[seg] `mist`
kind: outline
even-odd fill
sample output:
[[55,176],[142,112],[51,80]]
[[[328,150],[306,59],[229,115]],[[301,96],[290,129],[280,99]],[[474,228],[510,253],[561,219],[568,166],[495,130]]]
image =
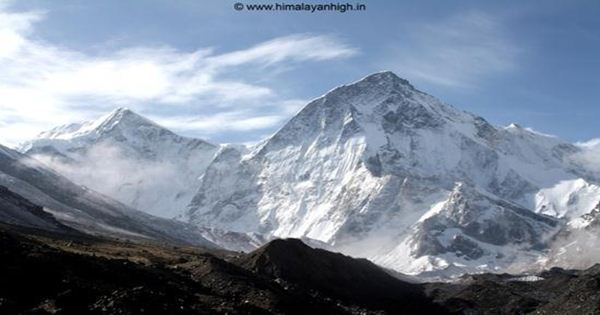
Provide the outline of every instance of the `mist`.
[[74,182],[111,197],[129,206],[154,215],[171,218],[179,214],[183,209],[188,201],[182,191],[188,191],[195,186],[190,187],[190,181],[197,180],[189,176],[190,172],[181,171],[181,166],[173,162],[162,160],[136,159],[118,146],[105,143],[99,143],[76,155],[70,155],[73,160],[59,156],[52,156],[37,154],[31,156]]
[[589,141],[575,144],[582,150],[570,157],[577,164],[584,166],[588,170],[592,171],[596,176],[600,177],[600,139],[594,139]]

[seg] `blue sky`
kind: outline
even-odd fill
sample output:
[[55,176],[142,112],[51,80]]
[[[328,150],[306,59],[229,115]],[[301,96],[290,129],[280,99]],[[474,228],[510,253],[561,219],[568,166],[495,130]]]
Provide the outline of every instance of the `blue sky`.
[[[367,10],[358,12],[250,12],[233,10],[233,0],[182,1],[0,1],[0,143],[13,145],[55,125],[91,119],[120,106],[129,107],[184,135],[197,136],[217,142],[253,142],[271,134],[308,101],[339,85],[354,81],[376,71],[391,70],[420,89],[454,106],[480,115],[499,126],[513,122],[575,142],[600,137],[598,122],[600,114],[600,1],[357,1],[367,6]],[[252,0],[241,3],[275,3],[267,0]],[[326,1],[304,1],[308,3],[330,3]]]

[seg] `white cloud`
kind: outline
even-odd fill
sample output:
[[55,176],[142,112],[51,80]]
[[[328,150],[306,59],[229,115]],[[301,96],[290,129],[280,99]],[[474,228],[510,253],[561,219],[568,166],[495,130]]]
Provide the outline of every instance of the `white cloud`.
[[184,131],[189,130],[194,130],[205,135],[209,135],[225,131],[246,131],[270,128],[279,125],[290,116],[283,114],[273,114],[257,115],[249,111],[228,111],[209,115],[193,117],[171,117],[167,118],[155,117],[151,118],[166,127],[171,129]]
[[335,58],[352,56],[356,53],[355,49],[333,40],[330,36],[312,36],[297,34],[271,40],[242,51],[237,51],[209,58],[209,63],[215,67],[235,66],[248,63],[257,63],[265,65],[269,65],[287,60],[299,61],[316,60],[323,60]]
[[574,229],[567,233],[561,233],[553,243],[550,249],[550,255],[551,259],[546,263],[546,266],[553,266],[569,269],[586,269],[591,267],[600,260],[600,249],[597,247],[600,240],[600,231],[598,227],[591,226],[586,229]]
[[[98,143],[88,150],[74,155],[76,162],[67,162],[59,158],[55,158],[44,155],[33,155],[34,159],[43,163],[75,182],[117,199],[134,207],[147,211],[151,214],[168,217],[180,209],[176,207],[167,207],[163,209],[158,209],[144,206],[149,204],[147,199],[153,196],[144,194],[144,198],[139,198],[140,191],[168,193],[163,181],[155,179],[168,179],[170,188],[178,192],[189,190],[190,182],[182,174],[181,165],[169,160],[157,161],[138,159],[134,158],[112,143]],[[156,210],[161,210],[157,214]]]
[[189,128],[216,125],[207,120],[223,117],[234,117],[236,122],[229,124],[236,130],[260,129],[275,124],[280,114],[270,115],[259,115],[250,111],[239,112],[225,106],[233,104],[256,103],[268,98],[271,104],[277,101],[285,102],[270,87],[244,81],[239,75],[232,79],[222,79],[244,65],[263,69],[267,67],[287,66],[295,62],[316,61],[348,57],[357,52],[333,36],[299,34],[277,38],[245,49],[218,54],[212,49],[201,49],[191,52],[180,51],[170,47],[134,47],[96,56],[54,45],[35,38],[35,23],[44,18],[44,14],[37,12],[16,13],[6,11],[5,5],[0,5],[0,94],[0,143],[14,144],[54,125],[90,118],[115,106],[123,104],[139,109],[147,104],[173,104],[190,107],[189,103],[206,103],[214,112],[215,104],[221,111],[213,115],[194,119],[184,128]]
[[[187,116],[172,116],[168,117],[150,116],[151,119],[168,128],[180,132],[194,131],[195,134],[208,137],[224,131],[249,131],[265,129],[282,126],[289,118],[298,113],[309,101],[300,99],[291,99],[279,102],[277,105],[267,104],[263,107],[269,108],[268,112],[256,112],[262,108],[246,109],[239,109],[211,114],[191,117]],[[263,138],[264,134],[258,137]]]
[[599,150],[600,152],[600,138],[596,138],[583,142],[579,142],[575,144],[577,145],[584,148],[591,149]]
[[410,35],[400,48],[394,51],[393,62],[398,72],[414,80],[423,81],[437,85],[455,87],[471,87],[491,75],[511,71],[516,68],[518,49],[506,34],[502,21],[480,12],[471,12],[455,16],[431,24],[415,25]]
[[598,176],[600,176],[600,138],[596,138],[585,142],[579,142],[575,144],[582,149],[581,152],[577,153],[572,157],[576,163],[580,164],[588,170],[592,171]]

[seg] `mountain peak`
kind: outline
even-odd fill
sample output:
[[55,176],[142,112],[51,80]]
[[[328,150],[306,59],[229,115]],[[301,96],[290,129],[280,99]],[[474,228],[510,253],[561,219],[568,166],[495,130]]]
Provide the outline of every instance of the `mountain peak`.
[[115,114],[119,113],[128,114],[135,114],[134,112],[127,107],[119,107],[115,109],[110,113],[115,113]]
[[394,73],[390,71],[383,71],[371,74],[359,80],[349,84],[341,86],[331,91],[331,92],[340,91],[356,90],[369,91],[389,92],[396,91],[413,92],[417,90],[411,85],[409,81],[398,76]]
[[74,123],[57,127],[39,134],[37,139],[52,139],[69,140],[77,138],[92,136],[94,138],[111,132],[116,129],[137,129],[142,127],[160,130],[164,128],[144,117],[125,107],[120,107],[95,120],[78,123]]
[[97,120],[99,128],[100,126],[107,127],[113,127],[117,124],[123,124],[146,125],[151,125],[159,127],[157,124],[136,113],[129,109],[125,107],[119,107],[111,112],[107,115]]
[[512,123],[510,124],[506,127],[504,128],[509,129],[522,130],[523,128],[522,126],[516,123]]
[[305,142],[307,138],[316,139],[317,137],[323,141],[322,145],[329,145],[335,138],[347,139],[359,133],[367,135],[368,141],[374,149],[383,145],[387,136],[397,132],[407,133],[419,129],[434,129],[439,128],[449,121],[467,123],[473,121],[473,115],[459,111],[429,95],[416,89],[406,80],[401,78],[391,71],[383,71],[374,73],[354,82],[336,87],[308,104],[296,115],[267,141],[255,152],[262,152],[265,148],[282,147],[287,146],[291,143],[300,143]]
[[127,147],[137,147],[142,150],[158,145],[157,141],[161,142],[166,145],[176,143],[186,143],[192,147],[198,146],[216,149],[216,146],[201,139],[183,137],[125,107],[119,107],[97,119],[78,123],[74,123],[56,127],[48,131],[40,133],[35,139],[21,144],[19,148],[19,152],[28,152],[37,147],[47,150],[51,145],[61,152],[107,140],[127,143]]
[[[351,105],[356,109],[369,111],[375,107],[387,103],[406,103],[405,100],[412,99],[415,103],[424,101],[429,103],[428,95],[417,90],[406,80],[401,78],[391,71],[383,71],[371,74],[351,83],[339,86],[329,91],[324,95],[310,103],[317,103],[326,104],[337,107]],[[316,107],[321,105],[312,105]]]
[[394,72],[385,70],[385,71],[377,72],[367,76],[358,81],[361,82],[367,82],[380,83],[382,82],[397,83],[408,86],[413,88],[409,81],[398,76]]
[[108,117],[139,117],[143,118],[142,116],[133,111],[127,107],[119,107],[111,111],[108,115]]

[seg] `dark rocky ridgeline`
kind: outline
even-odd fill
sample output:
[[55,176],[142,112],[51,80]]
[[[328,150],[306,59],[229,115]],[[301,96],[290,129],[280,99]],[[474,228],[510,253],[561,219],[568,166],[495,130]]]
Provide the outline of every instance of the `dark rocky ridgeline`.
[[518,276],[503,274],[468,275],[453,283],[413,284],[396,279],[369,261],[311,248],[296,239],[276,240],[249,254],[162,245],[103,239],[78,234],[38,233],[33,230],[0,225],[0,314],[289,314],[600,314],[600,264],[584,271],[572,271],[555,268],[537,275],[534,281],[526,281]]
[[0,314],[415,314],[436,314],[443,313],[428,300],[417,285],[400,282],[369,262],[310,248],[296,240],[275,241],[248,255],[214,251],[194,251],[178,248],[101,239],[69,237],[66,241],[61,235],[45,233],[41,236],[0,225]]
[[305,291],[317,296],[321,296],[337,300],[344,304],[391,314],[432,314],[443,313],[442,309],[433,304],[424,294],[419,285],[401,281],[391,276],[382,269],[366,259],[356,259],[337,253],[333,253],[325,250],[311,248],[298,239],[280,239],[271,242],[251,253],[236,260],[239,265],[258,274],[274,280],[286,287],[291,287]]
[[553,268],[537,275],[537,281],[524,281],[523,277],[506,274],[492,274],[470,275],[464,276],[458,283],[434,283],[426,284],[428,294],[436,302],[445,306],[448,311],[465,314],[559,314],[563,315],[600,314],[600,265],[596,265],[588,269],[582,271]]
[[[570,281],[566,281],[563,283],[557,283],[556,288],[557,298],[549,300],[547,303],[536,310],[535,314],[600,314],[600,265],[597,264],[587,270],[574,272],[558,270],[559,278],[571,277]],[[558,281],[551,278],[550,282]]]
[[192,280],[156,266],[146,266],[126,260],[105,258],[88,253],[82,255],[63,251],[37,241],[30,240],[17,234],[2,232],[0,238],[0,314],[175,314],[211,314],[197,304],[195,294],[207,291]]

